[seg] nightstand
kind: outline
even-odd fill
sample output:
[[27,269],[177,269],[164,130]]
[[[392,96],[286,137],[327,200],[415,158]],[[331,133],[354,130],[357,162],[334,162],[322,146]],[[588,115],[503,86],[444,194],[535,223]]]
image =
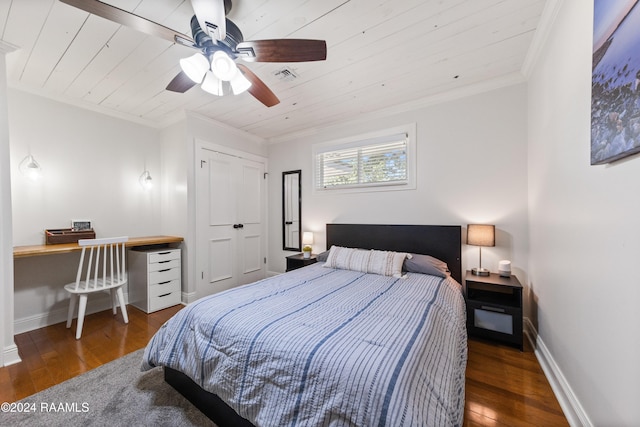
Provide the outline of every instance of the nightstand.
[[303,253],[292,255],[286,257],[286,272],[293,270],[312,264],[317,263],[317,257],[315,254],[311,254],[310,258],[304,258]]
[[466,279],[467,327],[469,336],[481,337],[497,341],[517,347],[522,351],[523,347],[522,286],[515,275],[506,278],[492,272],[489,276],[476,276],[467,270]]

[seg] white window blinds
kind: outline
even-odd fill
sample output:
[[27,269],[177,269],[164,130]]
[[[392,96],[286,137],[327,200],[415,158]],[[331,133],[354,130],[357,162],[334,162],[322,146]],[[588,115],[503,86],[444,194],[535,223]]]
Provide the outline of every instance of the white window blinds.
[[393,185],[405,184],[408,182],[407,135],[403,133],[355,142],[321,151],[316,153],[316,189],[331,189],[370,186]]

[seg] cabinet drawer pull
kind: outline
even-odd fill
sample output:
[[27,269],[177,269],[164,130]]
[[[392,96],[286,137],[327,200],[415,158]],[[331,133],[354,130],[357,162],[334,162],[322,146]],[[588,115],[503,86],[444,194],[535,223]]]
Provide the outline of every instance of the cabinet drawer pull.
[[159,298],[165,297],[171,295],[171,293],[165,293],[167,294],[158,295],[158,299]]
[[162,261],[157,262],[159,263],[168,263],[172,261],[173,260],[166,260]]
[[158,272],[166,272],[171,270],[171,268],[166,269],[158,270]]
[[164,252],[158,252],[159,255],[166,255],[171,253],[171,251],[168,251]]
[[170,279],[169,281],[159,282],[158,285],[164,285],[172,282],[171,281]]
[[481,306],[481,309],[494,312],[505,313],[506,311],[505,309],[497,308],[498,307]]

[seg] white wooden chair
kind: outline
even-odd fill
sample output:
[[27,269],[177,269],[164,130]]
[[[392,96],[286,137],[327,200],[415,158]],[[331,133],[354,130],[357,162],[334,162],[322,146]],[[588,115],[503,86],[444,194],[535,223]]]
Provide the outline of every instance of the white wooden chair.
[[[78,244],[82,247],[79,265],[75,282],[70,283],[64,286],[65,290],[69,292],[71,296],[66,327],[70,329],[76,305],[79,297],[79,304],[76,333],[76,340],[81,337],[88,295],[97,292],[109,291],[111,295],[113,314],[117,313],[117,300],[119,301],[124,321],[128,324],[128,318],[122,288],[127,282],[127,273],[125,263],[126,254],[125,247],[128,237],[118,237],[114,238],[88,239],[79,240]],[[84,261],[88,252],[88,260]]]

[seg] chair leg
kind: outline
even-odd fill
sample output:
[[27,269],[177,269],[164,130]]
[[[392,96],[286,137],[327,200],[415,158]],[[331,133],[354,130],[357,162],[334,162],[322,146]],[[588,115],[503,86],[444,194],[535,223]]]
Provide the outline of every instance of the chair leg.
[[76,338],[77,340],[81,337],[85,314],[87,302],[87,294],[81,294],[79,298],[79,307],[77,323]]
[[117,313],[117,298],[116,291],[115,289],[111,289],[110,291],[112,302],[112,311],[113,315],[116,315]]
[[122,313],[123,317],[125,323],[128,323],[128,317],[125,303],[124,298],[123,292],[121,287],[120,286],[117,290],[117,295],[119,300]]
[[70,296],[70,300],[67,319],[66,328],[70,328],[72,323],[73,315],[75,311],[75,307],[77,302],[77,294],[71,293]]

